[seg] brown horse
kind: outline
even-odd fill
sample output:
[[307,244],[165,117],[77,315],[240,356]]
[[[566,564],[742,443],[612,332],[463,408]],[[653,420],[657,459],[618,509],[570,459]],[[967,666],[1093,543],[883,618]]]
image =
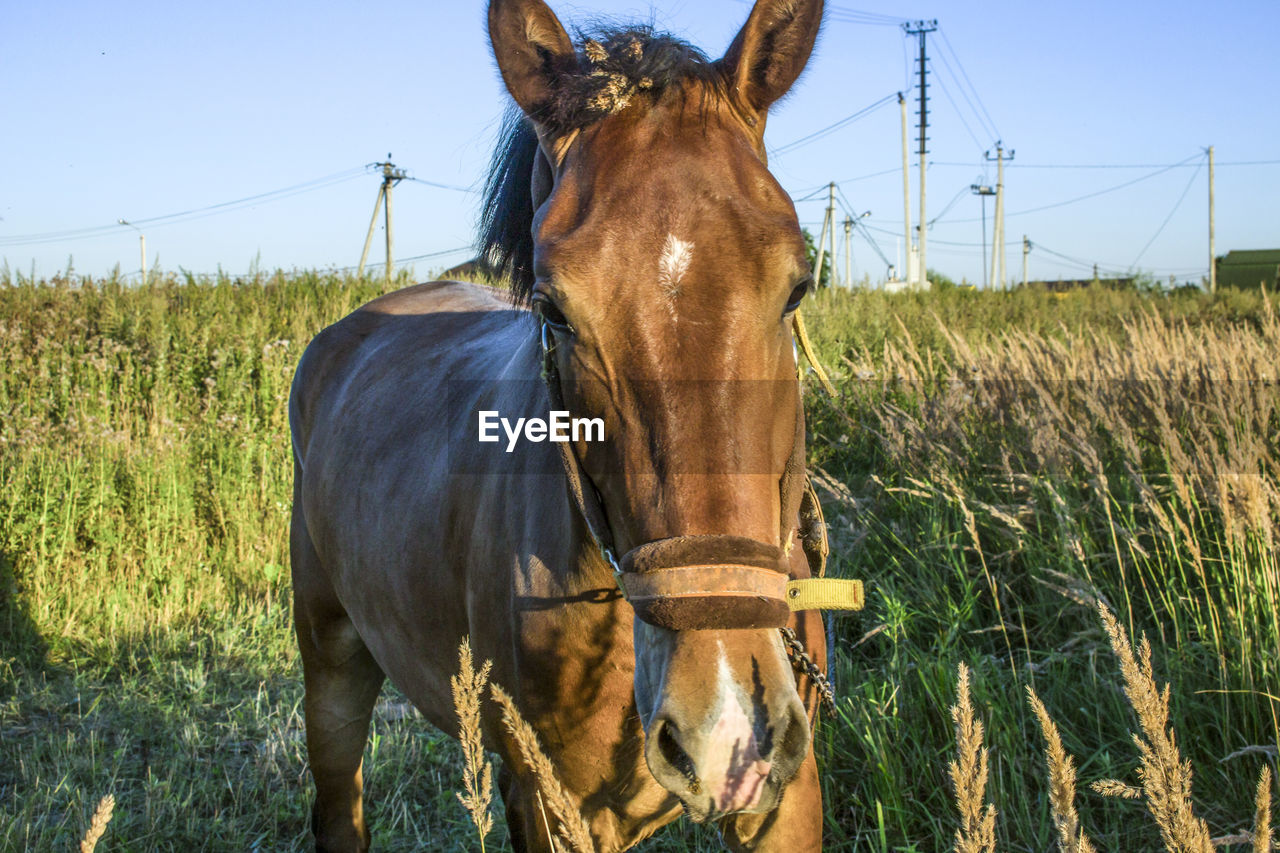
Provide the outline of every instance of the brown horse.
[[[817,689],[790,666],[779,628],[789,623],[820,667],[825,667],[822,621],[811,613],[790,614],[777,584],[810,575],[800,525],[805,434],[789,320],[812,281],[793,204],[768,171],[762,138],[767,110],[797,79],[812,49],[822,14],[821,0],[759,0],[724,57],[714,62],[679,40],[641,28],[606,31],[576,47],[543,0],[491,0],[487,17],[496,63],[519,109],[496,156],[486,196],[482,255],[510,277],[515,297],[481,286],[439,282],[407,288],[370,303],[316,336],[299,364],[289,405],[295,457],[292,554],[296,629],[304,666],[307,747],[316,789],[313,828],[319,850],[366,850],[370,840],[362,809],[361,759],[375,697],[388,675],[436,727],[456,733],[449,682],[459,641],[467,635],[534,728],[602,852],[625,849],[680,815],[716,821],[731,849],[797,853],[821,848],[822,804],[811,738]],[[550,851],[534,780],[496,718],[487,717],[485,738],[502,759],[500,786],[515,850]],[[603,440],[551,444],[530,428],[494,443],[479,441],[483,411],[514,422],[562,409],[603,423]]]

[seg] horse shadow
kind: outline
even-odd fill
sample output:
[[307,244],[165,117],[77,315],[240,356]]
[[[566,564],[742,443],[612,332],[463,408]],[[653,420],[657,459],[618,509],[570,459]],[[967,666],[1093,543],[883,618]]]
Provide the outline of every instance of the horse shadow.
[[0,662],[8,668],[18,671],[32,671],[44,669],[48,666],[49,648],[31,615],[28,604],[22,595],[13,560],[8,553],[0,551]]

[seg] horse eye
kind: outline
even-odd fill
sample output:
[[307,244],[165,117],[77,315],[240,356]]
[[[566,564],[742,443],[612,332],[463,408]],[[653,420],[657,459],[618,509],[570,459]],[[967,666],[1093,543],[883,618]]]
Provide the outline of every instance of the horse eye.
[[536,294],[534,300],[535,309],[541,318],[549,325],[558,331],[567,332],[572,332],[572,327],[563,313],[549,297],[541,294]]
[[813,281],[810,277],[795,286],[789,297],[784,311],[784,315],[793,313],[798,308],[800,303],[813,285]]

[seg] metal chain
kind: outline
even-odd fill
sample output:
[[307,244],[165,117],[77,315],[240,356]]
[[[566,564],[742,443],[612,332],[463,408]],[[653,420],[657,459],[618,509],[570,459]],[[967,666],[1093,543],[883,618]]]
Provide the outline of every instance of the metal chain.
[[821,704],[829,718],[835,718],[836,710],[833,686],[829,680],[808,654],[793,630],[787,627],[779,628],[788,657],[794,670],[798,673],[808,676],[819,692]]

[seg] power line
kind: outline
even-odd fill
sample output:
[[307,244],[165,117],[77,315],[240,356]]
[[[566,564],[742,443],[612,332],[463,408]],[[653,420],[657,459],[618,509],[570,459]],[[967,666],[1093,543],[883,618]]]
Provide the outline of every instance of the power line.
[[1124,269],[1120,266],[1089,261],[1064,254],[1051,249],[1037,241],[1034,248],[1038,252],[1044,252],[1070,264],[1085,269],[1099,269],[1103,271],[1118,273]]
[[958,201],[970,188],[969,186],[963,186],[944,207],[942,211],[938,214],[928,223],[929,227],[933,227]]
[[819,194],[829,190],[830,182],[819,187],[807,192],[803,197],[792,197],[793,203],[801,203],[809,201],[819,200]]
[[[233,211],[257,204],[272,202],[345,183],[365,174],[368,167],[357,167],[282,188],[238,199],[183,211],[145,218],[130,218],[130,222],[136,225],[157,227],[200,219],[209,216]],[[19,246],[47,244],[105,236],[118,232],[118,223],[106,225],[0,237],[0,246]],[[467,193],[477,192],[471,188],[406,176],[405,179],[433,187]]]
[[[399,259],[393,263],[393,267],[401,267],[416,261],[436,258],[465,252],[469,253],[475,251],[474,246],[465,246],[455,248],[426,253]],[[349,265],[351,266],[329,268],[334,272],[344,272],[358,270],[358,265]]]
[[826,15],[828,19],[850,23],[884,26],[898,26],[906,20],[901,17],[868,11],[835,4],[826,4]]
[[1198,167],[1192,174],[1186,186],[1176,202],[1157,230],[1144,246],[1130,266],[1131,269],[1136,266],[1138,262],[1152,244],[1157,239],[1181,205],[1200,171]]
[[[854,227],[864,226],[863,217],[854,212],[852,204],[839,185],[836,186],[841,206],[848,217],[852,222]],[[872,248],[886,266],[893,266],[869,233],[865,231],[859,233]]]
[[[793,202],[798,203],[816,199],[819,192],[825,192],[830,182],[813,187],[799,190],[792,197]],[[901,167],[894,167],[889,169],[834,181],[837,185],[865,180],[890,174],[897,174],[901,173]]]
[[985,150],[985,146],[978,138],[971,128],[957,104],[950,94],[949,87],[945,84],[943,75],[936,75],[935,79],[942,90],[948,101],[956,111],[957,116],[979,150]]
[[[1004,214],[1008,217],[1023,215],[1068,205],[1123,189],[1136,184],[1150,179],[1180,166],[1188,164],[1203,154],[1196,154],[1179,163],[1164,166],[1153,172],[1122,183],[1080,196],[1041,206]],[[948,220],[952,223],[970,222],[979,221],[979,217]]]
[[[426,253],[405,258],[395,261],[393,266],[402,267],[419,260],[432,259],[439,257],[466,252],[474,252],[474,246],[465,246],[456,248]],[[314,267],[310,269],[332,273],[339,273],[355,271],[358,267],[355,265],[338,267],[334,266]],[[240,275],[220,271],[219,273],[195,272],[179,266],[179,271],[189,273],[194,276],[205,278],[212,278],[220,274],[234,277]]]
[[838,130],[871,113],[895,99],[898,96],[894,93],[886,96],[867,106],[827,126],[772,150],[775,156],[785,154]]
[[[287,187],[230,201],[174,213],[145,218],[130,218],[130,222],[137,226],[145,225],[156,226],[173,224],[179,221],[187,221],[226,212],[254,204],[278,200],[292,196],[330,187],[362,176],[366,170],[362,167],[348,170]],[[100,236],[118,231],[118,222],[113,224],[60,231],[0,237],[0,246],[34,245]]]
[[437,182],[406,175],[402,179],[424,184],[433,187],[467,193],[477,193],[478,190],[468,187]]
[[963,76],[973,93],[989,125],[989,130],[994,131],[993,138],[1004,138],[986,108],[977,90],[973,85],[959,58],[958,54],[950,43],[945,30],[939,30],[944,46],[954,59]]
[[[1085,163],[1071,164],[1013,163],[1006,164],[1008,168],[1039,169],[1139,169],[1188,167],[1201,168],[1201,163],[1185,160],[1174,164],[1147,163],[1115,164],[1089,164]],[[1215,166],[1245,166],[1280,165],[1280,159],[1275,160],[1225,161],[1215,161]],[[931,165],[949,167],[971,167],[972,163],[948,161],[931,161]]]
[[[1044,252],[1057,258],[1062,261],[1084,269],[1091,270],[1096,266],[1100,270],[1117,276],[1128,275],[1132,273],[1132,267],[1127,268],[1123,265],[1103,262],[1092,261],[1068,255],[1054,250],[1036,241],[1034,247],[1037,252]],[[1203,271],[1204,267],[1188,268],[1161,268],[1157,267],[1149,270],[1154,273],[1169,273],[1183,275],[1195,274]]]
[[[825,4],[825,19],[838,22],[878,26],[899,26],[905,19],[899,17],[837,5]],[[752,4],[755,0],[738,0],[743,3]]]
[[[942,65],[954,81],[957,88],[984,131],[989,134],[992,139],[1000,138],[997,132],[986,124],[982,115],[974,105],[963,84],[948,60],[945,51],[939,51],[937,55],[942,61]],[[980,148],[985,148],[984,144],[980,143],[961,114],[961,120]],[[944,86],[944,91],[959,115],[961,112],[958,106],[947,91],[947,87]],[[939,83],[943,78],[939,76]]]

